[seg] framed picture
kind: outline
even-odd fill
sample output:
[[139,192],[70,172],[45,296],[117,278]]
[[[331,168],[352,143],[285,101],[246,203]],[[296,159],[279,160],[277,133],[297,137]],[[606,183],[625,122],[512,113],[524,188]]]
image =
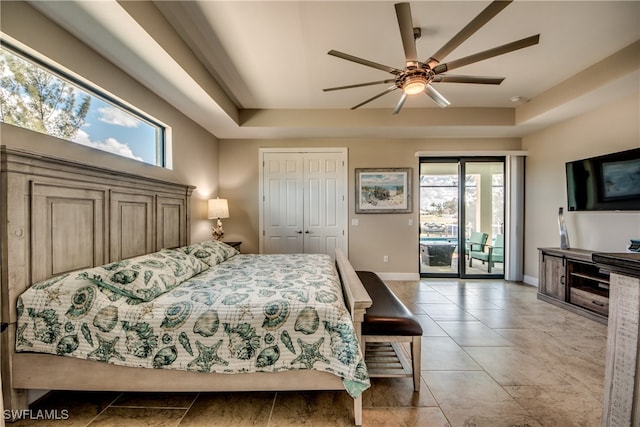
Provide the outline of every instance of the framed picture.
[[411,190],[411,168],[355,168],[356,178],[356,202],[355,213],[412,213]]

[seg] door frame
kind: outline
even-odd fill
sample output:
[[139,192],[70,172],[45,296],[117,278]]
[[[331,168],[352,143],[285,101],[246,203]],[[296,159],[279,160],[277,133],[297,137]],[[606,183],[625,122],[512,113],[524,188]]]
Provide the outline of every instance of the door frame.
[[[457,241],[459,256],[457,271],[442,273],[421,272],[421,262],[420,257],[418,263],[418,269],[420,277],[429,278],[459,278],[466,279],[485,278],[492,279],[505,277],[506,268],[508,260],[508,251],[506,247],[508,243],[508,237],[506,225],[508,221],[507,215],[510,212],[506,209],[508,197],[507,170],[507,157],[504,155],[448,155],[438,156],[432,155],[419,157],[418,166],[418,180],[420,179],[421,164],[426,163],[457,163],[458,183],[458,230]],[[465,200],[466,192],[465,181],[467,163],[477,163],[479,162],[497,162],[502,163],[503,171],[504,186],[503,215],[505,223],[505,259],[503,263],[503,273],[499,274],[471,274],[467,272],[465,252],[466,241],[464,233],[464,227],[460,227],[461,219],[466,218],[466,204]],[[419,199],[419,207],[421,207],[421,199]],[[420,237],[420,233],[418,233],[418,240]]]
[[[472,163],[482,163],[493,162],[502,164],[503,188],[503,219],[504,253],[504,257],[502,273],[472,274],[467,271],[466,254],[463,253],[463,261],[458,270],[459,277],[464,279],[471,278],[495,278],[500,278],[504,279],[506,267],[508,260],[508,251],[507,247],[509,244],[508,236],[506,232],[507,212],[506,208],[508,191],[506,169],[507,160],[505,156],[479,157],[459,157],[459,174],[462,179],[459,190],[460,198],[459,212],[461,217],[466,221],[467,212],[466,211],[466,186],[467,164]],[[459,228],[459,241],[460,247],[466,247],[466,238]]]
[[300,147],[284,148],[280,148],[259,148],[258,152],[259,156],[259,166],[258,170],[259,176],[259,253],[264,253],[264,205],[265,201],[264,188],[264,168],[265,164],[264,157],[265,153],[337,153],[341,155],[344,166],[342,176],[342,186],[341,191],[343,200],[341,217],[343,228],[342,250],[348,255],[348,205],[348,173],[349,169],[348,162],[348,147]]

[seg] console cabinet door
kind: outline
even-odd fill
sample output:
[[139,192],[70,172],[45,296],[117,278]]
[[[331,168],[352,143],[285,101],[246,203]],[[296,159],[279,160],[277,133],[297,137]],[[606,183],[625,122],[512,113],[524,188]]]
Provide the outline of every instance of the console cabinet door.
[[542,282],[540,284],[540,291],[544,294],[563,301],[566,299],[565,258],[549,254],[542,252],[540,256],[540,278]]

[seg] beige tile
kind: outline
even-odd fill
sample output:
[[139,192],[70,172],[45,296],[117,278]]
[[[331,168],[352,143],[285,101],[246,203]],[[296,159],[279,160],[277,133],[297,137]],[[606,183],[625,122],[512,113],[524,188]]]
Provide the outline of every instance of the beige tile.
[[443,371],[450,370],[481,370],[482,368],[459,346],[449,337],[422,337],[421,366],[421,371],[439,370]]
[[581,334],[580,331],[573,330],[569,330],[559,334],[554,334],[534,329],[526,330],[496,329],[495,331],[520,347],[529,353],[538,355],[549,360],[554,359],[561,355],[578,357],[593,364],[604,366],[606,349],[606,336]]
[[269,427],[294,426],[354,426],[353,409],[353,399],[344,392],[328,392],[278,392],[269,423]]
[[464,309],[501,309],[502,307],[496,304],[491,300],[483,296],[471,295],[461,294],[463,295],[450,296],[446,297],[449,302],[452,302]]
[[466,286],[472,289],[474,294],[487,299],[519,299],[524,298],[529,299],[536,296],[537,291],[536,287],[514,283],[509,286],[505,286],[498,282],[490,282],[494,286],[489,286],[475,287],[472,283]]
[[416,318],[422,327],[423,331],[423,336],[447,336],[447,334],[430,316],[426,315],[416,315]]
[[371,378],[372,387],[363,393],[363,407],[369,408],[374,407],[378,408],[383,407],[427,407],[438,406],[426,384],[422,380],[420,392],[414,392],[412,378]]
[[424,309],[418,304],[410,302],[405,302],[404,304],[413,314],[418,315],[425,315],[426,313]]
[[479,371],[448,371],[444,372],[428,371],[422,374],[428,386],[439,404],[440,408],[452,426],[472,426],[483,427],[542,426],[524,408],[485,372]]
[[370,408],[363,410],[363,427],[449,427],[450,425],[441,410],[437,408]]
[[459,306],[453,303],[449,304],[416,304],[420,308],[434,320],[437,321],[443,320],[450,321],[476,321],[478,320]]
[[497,310],[485,309],[475,309],[471,308],[466,310],[476,319],[491,328],[529,328],[530,326],[526,321],[519,317],[518,313],[501,309]]
[[572,427],[601,427],[602,402],[580,387],[575,385],[565,386],[508,386],[504,389],[511,395],[541,423],[545,426]]
[[567,383],[555,368],[555,367],[536,357],[526,353],[518,347],[465,347],[464,349],[495,381],[501,385],[563,385]]
[[436,284],[438,283],[431,284],[431,288],[441,294],[447,296],[456,296],[462,294],[472,295],[476,295],[471,288],[467,288],[467,284],[463,282],[452,282],[450,283]]
[[591,360],[595,363],[603,363],[606,358],[606,345],[607,339],[606,335],[579,335],[568,333],[562,334],[552,334],[553,338],[563,343],[565,347]]
[[441,303],[446,304],[453,302],[449,298],[435,291],[425,291],[427,292],[422,292],[418,294],[416,299],[412,301],[415,303],[426,303],[437,304]]
[[276,396],[276,392],[244,392],[240,393],[201,393],[186,414],[179,427],[210,427],[219,426],[224,427],[233,425],[238,426],[246,425],[257,426],[264,426],[268,425],[269,416]]
[[399,299],[417,302],[435,292],[427,286],[416,281],[388,281],[384,281]]
[[166,408],[178,408],[189,409],[197,397],[197,393],[123,393],[111,406],[130,407]]
[[187,409],[136,408],[120,407],[109,407],[104,411],[93,421],[87,427],[173,427],[178,426]]
[[[65,391],[53,391],[46,395],[31,406],[32,414],[31,419],[24,419],[7,425],[14,427],[58,427],[56,426],[75,427],[86,426],[113,402],[121,394],[114,392],[87,392]],[[37,419],[38,415],[38,411],[48,411],[52,418],[59,418],[49,420]]]
[[545,311],[538,314],[529,314],[521,313],[519,316],[520,320],[524,322],[532,329],[536,329],[551,334],[566,334],[568,330],[575,334],[585,334],[589,331],[584,327],[585,321],[590,319],[581,318],[577,319],[567,315],[567,313],[554,311]]
[[[604,358],[600,358],[589,351],[584,352],[549,334],[538,330],[498,330],[499,333],[518,345],[524,351],[542,361],[553,369],[557,375],[569,383],[580,386],[587,390],[597,399],[601,401],[604,388]],[[604,345],[603,339],[597,339]],[[601,353],[596,349],[596,354]]]
[[455,322],[441,321],[437,323],[460,347],[471,346],[513,346],[513,344],[502,336],[480,322]]
[[397,297],[404,303],[408,305],[419,303],[449,303],[450,301],[446,297],[425,285],[416,285],[417,282],[413,282],[385,281],[385,282]]

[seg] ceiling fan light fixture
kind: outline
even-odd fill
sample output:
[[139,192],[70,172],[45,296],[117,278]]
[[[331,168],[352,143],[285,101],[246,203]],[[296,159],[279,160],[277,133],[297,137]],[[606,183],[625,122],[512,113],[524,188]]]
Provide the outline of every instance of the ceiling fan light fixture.
[[427,80],[424,76],[418,75],[413,76],[409,76],[404,82],[403,89],[404,93],[408,95],[412,95],[424,92],[427,85]]
[[[410,2],[395,3],[395,8],[405,59],[405,66],[401,69],[388,66],[334,50],[330,50],[327,54],[366,66],[390,73],[395,77],[375,82],[355,84],[333,88],[323,89],[325,91],[352,88],[394,82],[393,86],[351,108],[356,109],[398,88],[403,92],[392,114],[398,114],[408,96],[423,93],[443,109],[451,103],[433,87],[430,83],[466,83],[498,85],[505,79],[500,77],[469,76],[444,74],[445,72],[537,44],[540,38],[539,34],[469,55],[447,63],[440,63],[443,59],[486,24],[508,5],[512,1],[494,0],[425,62],[419,61],[415,43],[422,34],[422,28],[413,26]],[[526,102],[527,100],[514,97],[512,102]]]

